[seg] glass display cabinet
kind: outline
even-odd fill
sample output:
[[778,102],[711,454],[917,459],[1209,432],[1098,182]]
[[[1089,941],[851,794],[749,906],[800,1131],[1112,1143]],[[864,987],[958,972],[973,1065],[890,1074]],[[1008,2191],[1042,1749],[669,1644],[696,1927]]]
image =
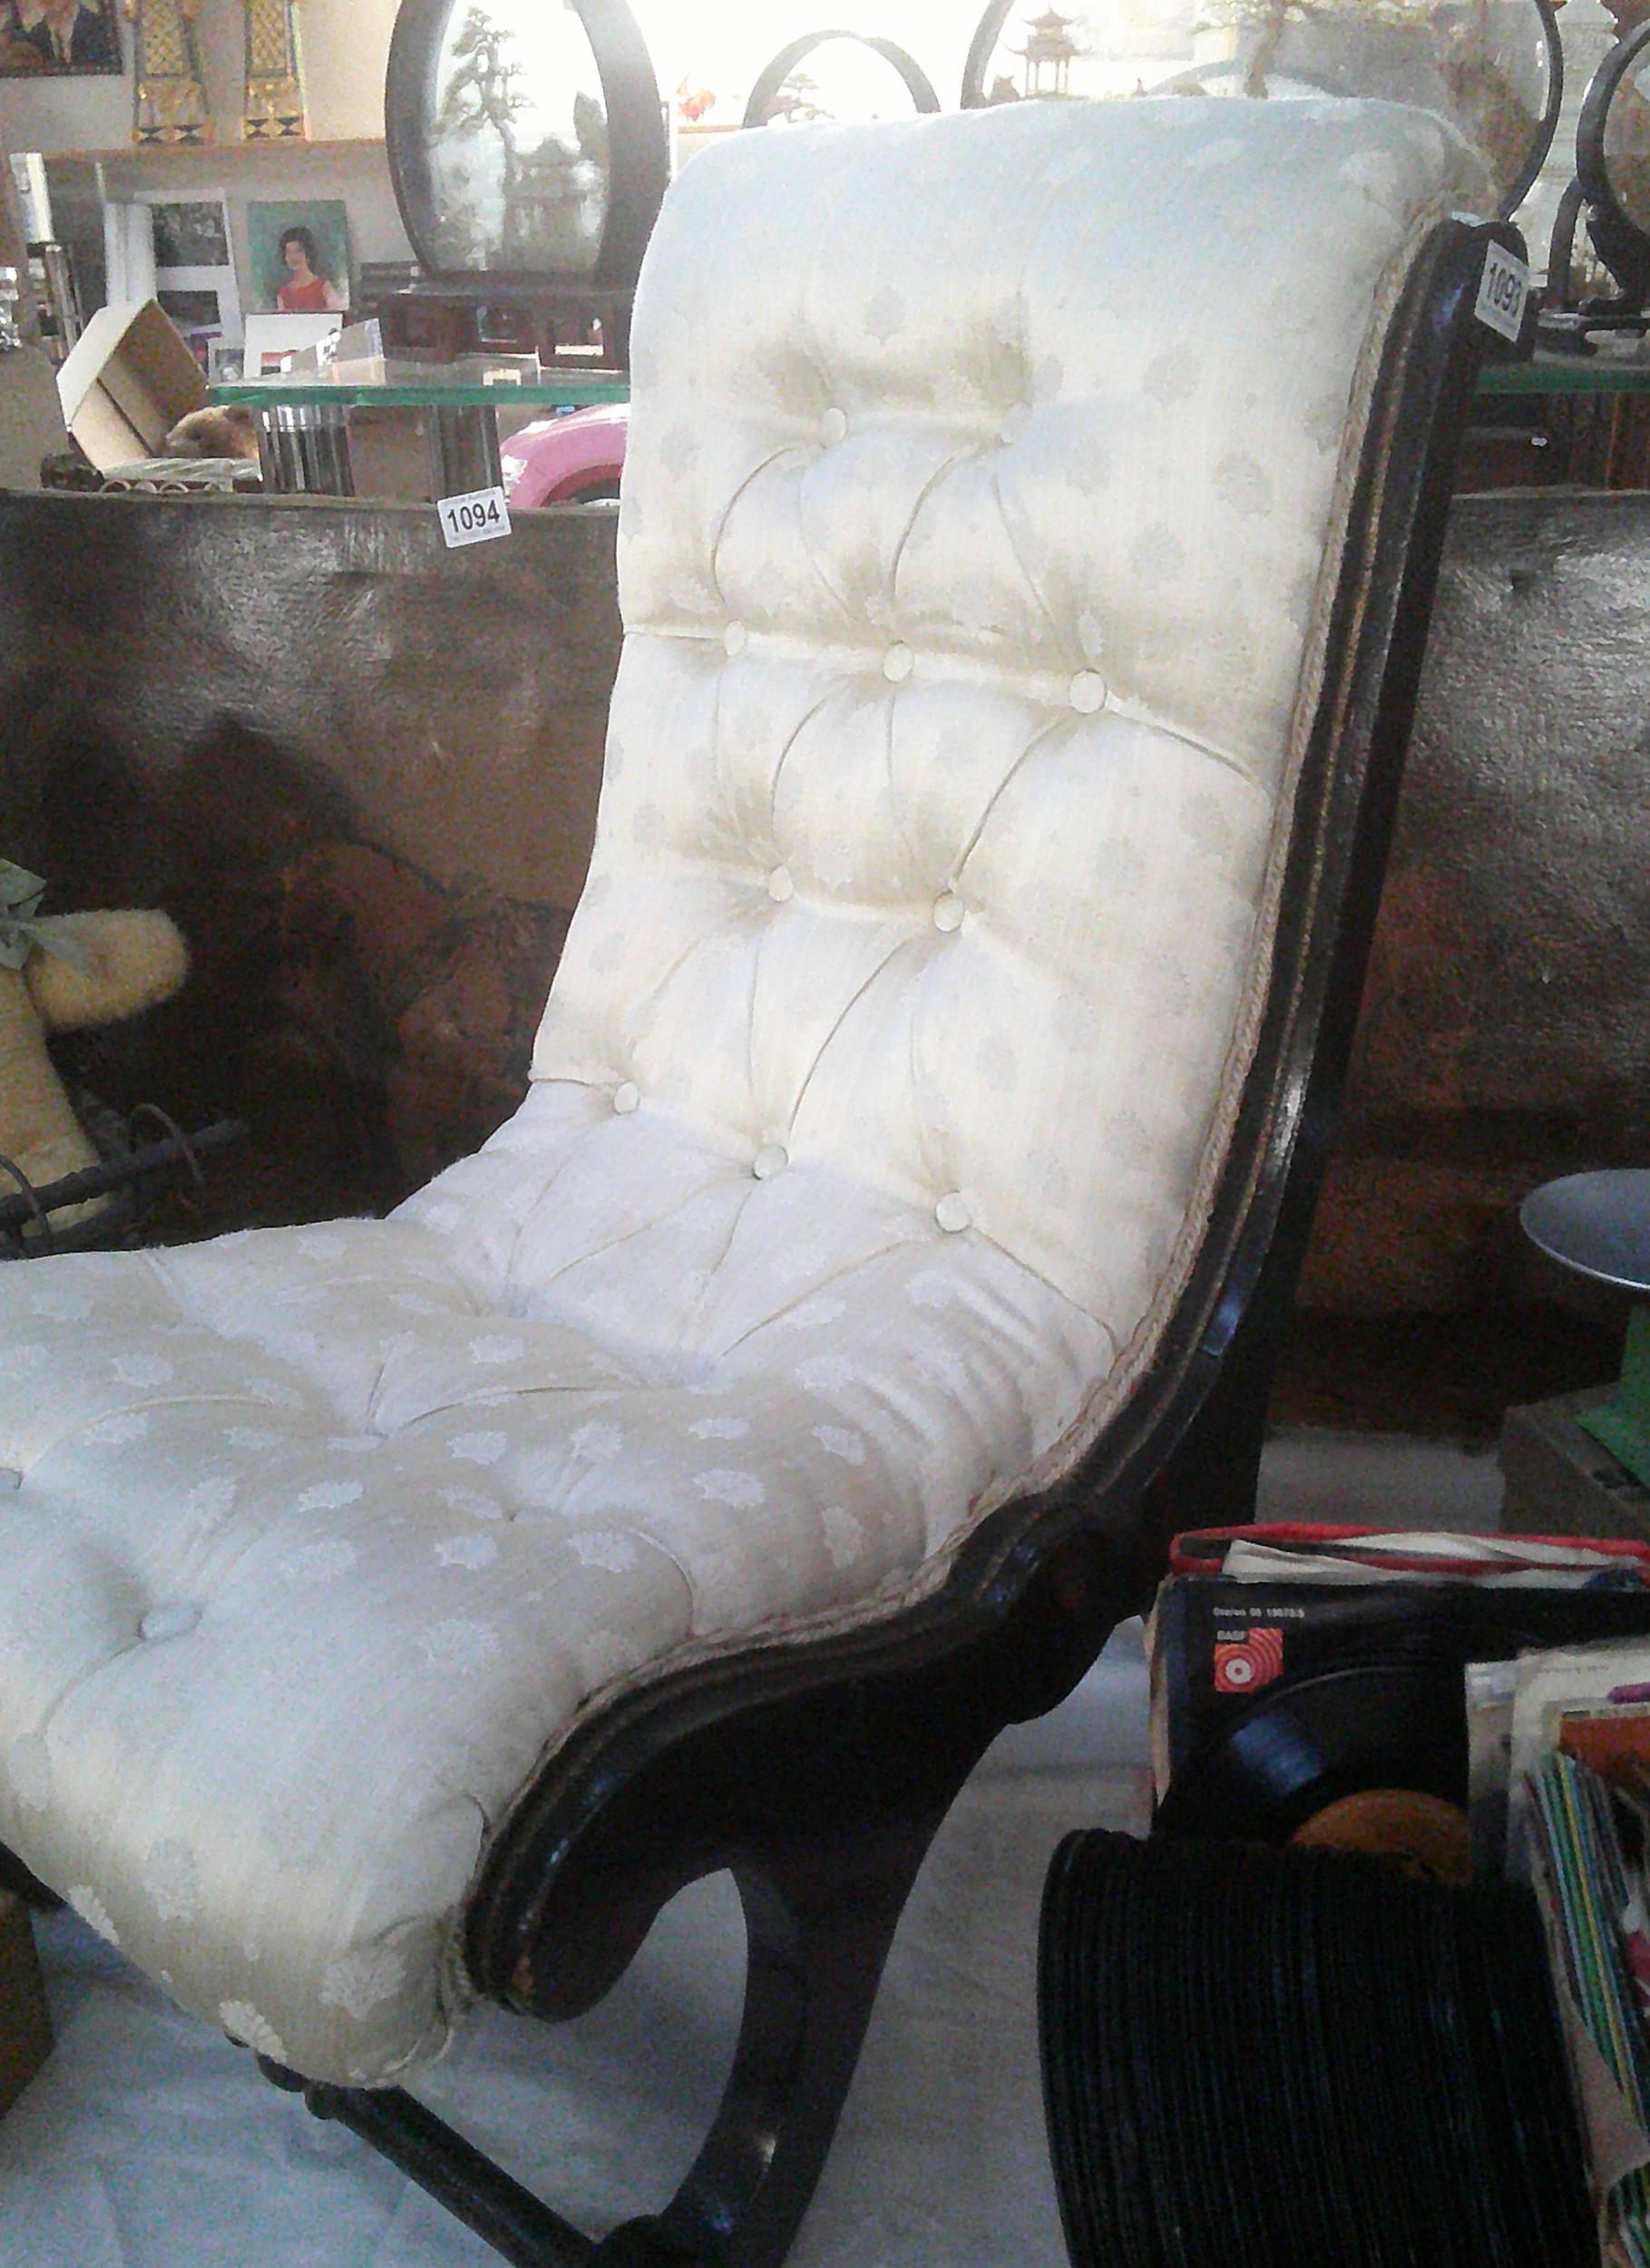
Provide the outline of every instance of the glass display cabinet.
[[664,114],[648,47],[625,0],[570,0],[557,8],[538,0],[404,0],[392,35],[385,98],[391,180],[423,279],[386,301],[381,311],[388,350],[437,361],[487,347],[537,354],[542,363],[595,362],[621,368],[627,358],[630,295],[669,176]]

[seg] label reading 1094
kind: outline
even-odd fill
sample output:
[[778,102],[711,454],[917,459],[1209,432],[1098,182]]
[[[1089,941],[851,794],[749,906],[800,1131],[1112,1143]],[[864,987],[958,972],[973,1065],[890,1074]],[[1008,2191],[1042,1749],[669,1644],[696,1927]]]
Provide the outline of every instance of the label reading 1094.
[[1520,259],[1501,246],[1492,243],[1488,249],[1475,309],[1479,320],[1513,343],[1519,339],[1529,287],[1529,269]]
[[494,487],[440,500],[438,511],[445,547],[455,548],[507,536],[512,531],[506,494],[502,487]]

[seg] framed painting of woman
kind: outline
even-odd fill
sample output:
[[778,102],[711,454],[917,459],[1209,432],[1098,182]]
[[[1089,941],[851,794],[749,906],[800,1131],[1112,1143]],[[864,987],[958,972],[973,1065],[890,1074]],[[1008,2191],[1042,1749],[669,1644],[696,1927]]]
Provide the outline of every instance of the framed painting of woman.
[[249,308],[290,314],[317,314],[347,309],[351,296],[351,260],[347,205],[341,200],[289,200],[278,202],[250,202],[246,218],[250,264]]

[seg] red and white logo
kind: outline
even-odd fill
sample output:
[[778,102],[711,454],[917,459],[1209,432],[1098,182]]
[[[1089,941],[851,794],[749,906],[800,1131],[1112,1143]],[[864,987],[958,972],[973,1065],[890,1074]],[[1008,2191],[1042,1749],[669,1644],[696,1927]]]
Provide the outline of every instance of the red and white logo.
[[1224,1695],[1245,1695],[1255,1691],[1275,1680],[1282,1674],[1284,1632],[1280,1626],[1252,1627],[1241,1639],[1216,1642],[1214,1648],[1214,1690]]

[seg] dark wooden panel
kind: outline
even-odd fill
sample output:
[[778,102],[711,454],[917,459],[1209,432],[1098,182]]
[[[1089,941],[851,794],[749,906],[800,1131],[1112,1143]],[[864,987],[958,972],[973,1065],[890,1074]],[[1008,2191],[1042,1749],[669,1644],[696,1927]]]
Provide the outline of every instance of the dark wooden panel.
[[1338,1151],[1330,1169],[1302,1299],[1348,1312],[1455,1311],[1502,1305],[1543,1287],[1516,1231],[1516,1202],[1545,1178],[1586,1166],[1650,1161],[1650,494],[1550,493],[1457,498],[1440,586],[1431,642]]
[[187,992],[140,1029],[93,1037],[79,1051],[92,1082],[123,1104],[142,1094],[191,1119],[236,1109],[252,1119],[256,1145],[218,1176],[227,1217],[264,1220],[387,1203],[484,1137],[523,1091],[531,1036],[589,857],[617,637],[611,511],[525,513],[509,541],[448,553],[427,509],[138,497],[0,496],[0,850],[51,877],[55,905],[161,903],[182,923],[196,963]]

